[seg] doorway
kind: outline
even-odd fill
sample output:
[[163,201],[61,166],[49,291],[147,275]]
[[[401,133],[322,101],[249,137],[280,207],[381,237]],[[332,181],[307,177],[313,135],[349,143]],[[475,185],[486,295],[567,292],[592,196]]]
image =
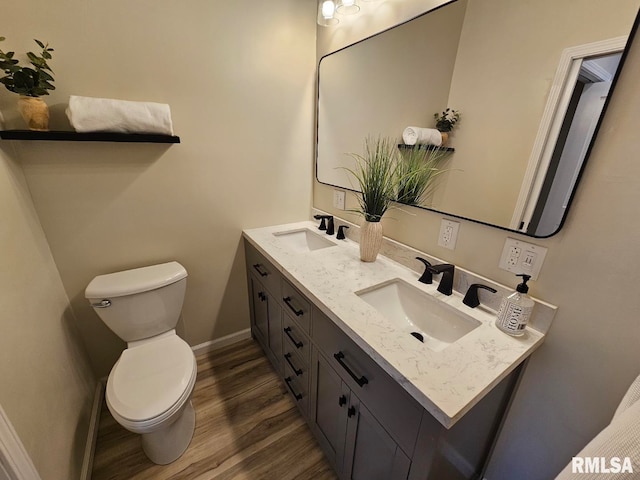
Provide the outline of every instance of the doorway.
[[537,203],[527,229],[527,234],[540,236],[547,232],[557,231],[560,226],[580,172],[612,84],[612,81],[621,59],[621,52],[598,57],[585,59],[582,63],[567,111],[565,115]]

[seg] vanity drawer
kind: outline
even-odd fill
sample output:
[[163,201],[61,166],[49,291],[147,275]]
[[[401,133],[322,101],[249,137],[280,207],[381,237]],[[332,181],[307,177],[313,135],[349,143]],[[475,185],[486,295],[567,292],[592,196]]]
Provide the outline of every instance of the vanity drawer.
[[310,359],[310,342],[308,336],[304,333],[300,327],[291,317],[288,313],[282,314],[283,340],[283,352],[295,352],[308,366]]
[[245,251],[247,267],[250,271],[257,275],[257,277],[275,298],[280,299],[281,289],[280,283],[281,281],[281,276],[279,272],[258,250],[245,240]]
[[304,295],[303,295],[284,278],[282,281],[282,294],[283,308],[300,326],[307,334],[310,334],[311,316],[311,305]]
[[314,308],[313,321],[313,341],[323,353],[333,368],[386,429],[405,452],[410,455],[413,451],[419,428],[423,409],[410,395],[367,354],[341,331],[331,320],[318,310]]
[[296,373],[285,359],[284,364],[284,382],[297,405],[303,413],[305,417],[308,415],[309,401],[309,376],[308,367],[300,368]]

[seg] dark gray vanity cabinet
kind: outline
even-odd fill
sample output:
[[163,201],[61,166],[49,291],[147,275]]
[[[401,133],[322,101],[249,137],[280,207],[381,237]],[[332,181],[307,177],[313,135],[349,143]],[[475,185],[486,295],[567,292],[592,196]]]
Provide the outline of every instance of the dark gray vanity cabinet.
[[397,443],[351,389],[347,385],[322,354],[314,348],[313,353],[311,427],[334,469],[339,473],[341,478],[352,480],[407,480],[410,466],[410,459],[400,448]]
[[254,338],[258,341],[278,373],[284,381],[305,419],[309,412],[309,389],[310,379],[309,362],[311,346],[309,335],[311,309],[308,300],[286,281],[275,267],[249,243],[245,241],[245,250],[247,265],[247,274],[250,302],[251,331]]
[[280,375],[331,464],[342,480],[464,480],[480,478],[521,371],[522,364],[499,383],[450,428],[446,428],[426,410],[363,349],[295,287],[262,255],[249,243],[245,241],[252,333]]
[[279,301],[281,276],[275,267],[270,263],[252,247],[246,243],[247,276],[250,299],[250,313],[252,334],[260,344],[279,374],[283,374],[282,339],[282,309]]
[[343,333],[335,324],[320,311],[314,307],[312,337],[314,345],[312,355],[311,426],[337,472],[346,480],[398,480],[407,478],[411,464],[410,459],[418,433],[423,409],[404,389],[374,362],[372,358]]
[[309,394],[310,376],[309,361],[311,349],[311,343],[308,333],[311,323],[311,312],[310,305],[307,299],[285,280],[283,278],[282,285],[283,318],[281,331],[285,372],[285,380],[300,410],[306,419],[309,414]]

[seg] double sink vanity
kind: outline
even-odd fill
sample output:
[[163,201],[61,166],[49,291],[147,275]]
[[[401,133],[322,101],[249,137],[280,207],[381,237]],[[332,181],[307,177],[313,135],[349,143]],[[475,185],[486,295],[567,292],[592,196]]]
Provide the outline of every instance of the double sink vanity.
[[[358,244],[350,239],[339,240],[318,230],[317,224],[307,221],[244,231],[252,333],[283,380],[338,476],[343,479],[390,480],[465,479],[480,478],[527,357],[543,342],[545,329],[538,326],[551,321],[556,308],[538,301],[533,313],[543,320],[532,321],[523,337],[512,338],[494,327],[495,311],[485,307],[470,308],[462,303],[464,292],[456,291],[473,279],[473,274],[457,269],[453,295],[437,292],[437,277],[430,286],[419,282],[421,263],[414,259],[419,252],[398,245],[396,260],[380,255],[374,263],[360,262]],[[351,226],[349,237],[357,237],[357,228]]]

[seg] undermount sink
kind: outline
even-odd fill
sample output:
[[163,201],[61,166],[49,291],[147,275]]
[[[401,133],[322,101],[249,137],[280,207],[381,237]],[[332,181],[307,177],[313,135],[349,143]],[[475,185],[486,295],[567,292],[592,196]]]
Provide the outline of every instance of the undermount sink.
[[292,249],[299,252],[307,252],[335,246],[336,244],[323,235],[318,234],[306,228],[302,228],[299,229],[273,233],[273,235],[283,242]]
[[395,279],[355,293],[390,321],[399,326],[409,334],[421,341],[431,350],[440,351],[459,339],[479,326],[481,322],[413,286],[399,279]]

